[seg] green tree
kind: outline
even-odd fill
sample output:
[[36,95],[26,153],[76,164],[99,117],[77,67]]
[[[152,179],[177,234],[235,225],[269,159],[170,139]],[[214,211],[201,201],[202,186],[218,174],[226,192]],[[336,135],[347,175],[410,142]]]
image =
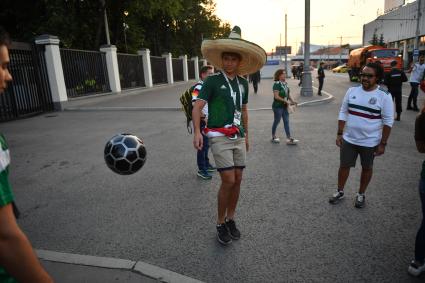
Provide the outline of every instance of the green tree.
[[372,39],[368,42],[372,45],[378,45],[378,38],[376,32],[375,32],[372,37]]
[[[106,43],[104,23],[104,8],[107,11],[111,43],[117,46],[119,52],[125,52],[124,32],[126,36],[128,53],[134,53],[141,48],[149,48],[153,55],[160,55],[165,52],[172,52],[174,57],[185,53],[191,56],[200,55],[200,47],[202,38],[214,38],[227,35],[230,31],[229,23],[223,23],[215,14],[215,4],[213,0],[65,0],[37,0],[33,1],[19,0],[0,0],[0,22],[10,33],[14,40],[30,42],[38,35],[45,34],[56,35],[61,39],[61,47],[91,50],[98,50],[101,45]],[[124,16],[124,11],[128,11],[128,16]],[[124,30],[124,22],[129,28]]]
[[386,47],[386,43],[385,45],[383,34],[381,34],[377,45],[384,47]]

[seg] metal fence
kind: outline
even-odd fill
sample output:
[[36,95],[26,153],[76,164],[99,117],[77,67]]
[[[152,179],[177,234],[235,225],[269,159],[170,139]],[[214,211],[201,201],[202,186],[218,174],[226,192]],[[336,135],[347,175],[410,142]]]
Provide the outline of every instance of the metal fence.
[[199,72],[203,66],[203,61],[198,61],[198,62]]
[[44,46],[38,46],[25,43],[20,43],[14,42],[10,50],[10,60],[9,69],[13,78],[4,94],[0,95],[0,121],[6,121],[42,113],[48,111],[52,111],[54,107],[50,90],[44,55]]
[[153,84],[163,84],[167,83],[167,74],[166,63],[166,59],[162,57],[150,56],[152,75]]
[[173,58],[172,57],[173,73],[173,77],[174,81],[182,81],[184,80],[183,71],[183,59]]
[[143,65],[142,56],[129,54],[117,54],[118,63],[121,88],[124,89],[139,87],[146,87],[145,83]]
[[188,60],[188,78],[189,80],[194,79],[195,79],[195,61],[193,60]]
[[107,72],[107,68],[105,54],[104,52],[96,51],[88,51],[68,49],[61,49],[60,51],[66,88],[68,97],[75,97],[84,96],[97,93],[110,92],[110,86]]

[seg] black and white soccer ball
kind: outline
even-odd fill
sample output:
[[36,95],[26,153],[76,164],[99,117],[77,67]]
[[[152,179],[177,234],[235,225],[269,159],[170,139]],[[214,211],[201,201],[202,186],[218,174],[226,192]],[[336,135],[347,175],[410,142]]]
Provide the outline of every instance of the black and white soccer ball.
[[118,134],[113,137],[106,143],[104,151],[104,158],[107,165],[110,169],[116,173],[123,175],[128,175],[132,174],[136,172],[143,167],[146,160],[146,149],[142,140],[136,136],[131,134],[127,134]]

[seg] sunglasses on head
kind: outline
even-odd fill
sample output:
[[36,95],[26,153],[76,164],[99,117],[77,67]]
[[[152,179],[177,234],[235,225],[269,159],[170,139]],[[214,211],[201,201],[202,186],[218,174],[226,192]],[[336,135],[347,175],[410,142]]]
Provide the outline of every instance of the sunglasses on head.
[[376,75],[364,73],[361,73],[360,76],[363,77],[371,78],[375,76]]

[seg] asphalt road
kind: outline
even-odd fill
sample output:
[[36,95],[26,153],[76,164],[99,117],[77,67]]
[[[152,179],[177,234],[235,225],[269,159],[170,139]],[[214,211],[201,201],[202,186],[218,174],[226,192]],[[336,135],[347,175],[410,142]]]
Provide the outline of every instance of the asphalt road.
[[[327,73],[324,90],[336,96],[331,103],[302,107],[291,117],[291,128],[294,136],[301,141],[296,147],[270,143],[272,118],[272,111],[250,111],[251,150],[248,154],[237,218],[243,237],[228,247],[219,246],[215,238],[216,195],[219,183],[217,172],[211,181],[201,181],[196,176],[195,152],[192,147],[191,137],[185,130],[183,113],[175,111],[98,111],[53,113],[0,125],[9,142],[12,155],[11,178],[18,204],[23,215],[19,222],[37,249],[144,261],[207,282],[420,282],[407,275],[407,266],[413,256],[415,234],[421,219],[421,213],[417,185],[423,156],[416,152],[413,136],[415,112],[403,112],[402,121],[395,123],[385,155],[376,159],[373,179],[367,192],[366,207],[360,210],[352,207],[359,180],[359,168],[353,169],[346,188],[346,199],[337,206],[328,205],[328,197],[335,191],[339,156],[335,141],[337,116],[342,98],[350,84],[346,76]],[[108,138],[119,132],[131,132],[143,138],[148,150],[147,162],[140,172],[130,176],[119,176],[108,169],[103,162],[103,148]],[[270,105],[272,81],[263,80],[257,100],[258,105]],[[131,106],[142,104],[141,95],[122,98]],[[171,90],[163,88],[157,95]],[[404,95],[410,89],[406,84]],[[277,130],[283,131],[282,123]]]

